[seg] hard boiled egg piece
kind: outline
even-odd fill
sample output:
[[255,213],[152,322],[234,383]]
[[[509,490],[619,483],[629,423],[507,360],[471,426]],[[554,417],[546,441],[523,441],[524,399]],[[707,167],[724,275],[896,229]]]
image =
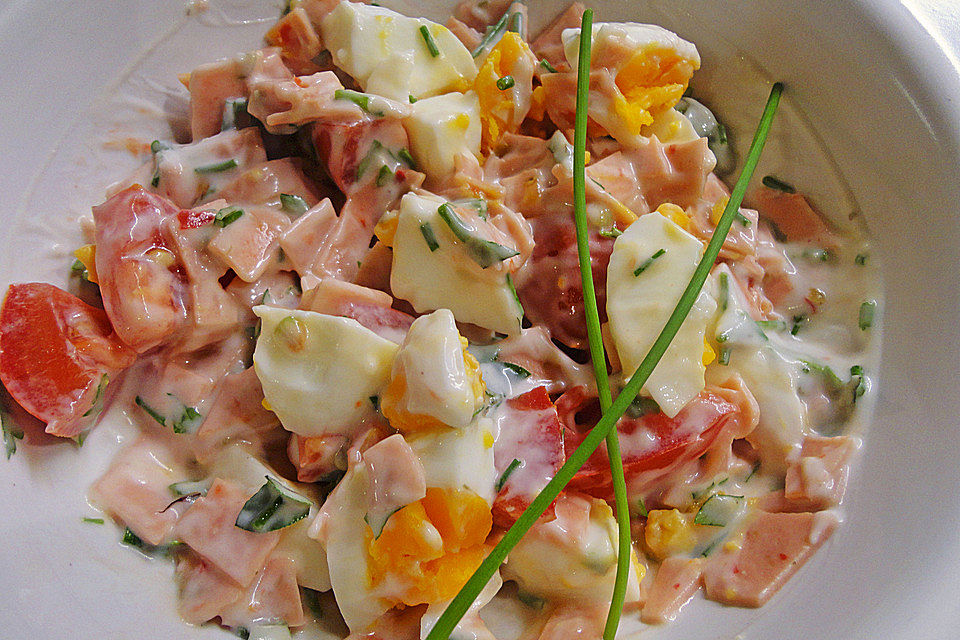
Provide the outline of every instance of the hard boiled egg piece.
[[394,427],[406,433],[427,430],[463,429],[471,424],[484,399],[484,389],[477,361],[466,350],[466,340],[459,335],[452,312],[446,309],[441,309],[430,314],[417,318],[411,325],[394,361],[389,385],[383,395],[381,403],[382,411]]
[[419,100],[410,106],[410,115],[402,121],[410,142],[411,150],[418,167],[434,180],[440,180],[453,173],[455,157],[459,154],[479,154],[481,138],[479,103],[477,96],[472,90],[465,93],[455,92]]
[[[661,332],[689,281],[701,256],[703,245],[698,239],[664,216],[655,213],[642,216],[630,225],[616,241],[610,258],[607,277],[607,311],[612,338],[626,375],[632,375]],[[704,339],[707,327],[716,309],[716,302],[708,292],[702,291],[672,342],[644,386],[666,415],[673,417],[704,388]]]
[[[446,27],[422,18],[411,18],[385,8],[353,2],[340,2],[323,20],[321,29],[324,45],[330,51],[335,64],[356,79],[364,90],[403,102],[411,96],[421,98],[453,91],[462,91],[470,86],[478,70],[469,51]],[[437,48],[434,56],[431,45]]]
[[[444,308],[451,310],[458,321],[471,323],[501,333],[511,335],[519,333],[523,311],[510,279],[510,274],[502,262],[483,268],[471,257],[470,248],[455,236],[449,225],[439,215],[438,208],[449,202],[436,196],[408,193],[402,198],[393,243],[391,286],[394,295],[410,302],[418,313]],[[499,238],[501,244],[507,241]]]
[[[608,70],[613,74],[616,90],[610,104],[600,105],[599,111],[591,107],[591,117],[622,142],[641,133],[642,127],[652,124],[656,115],[674,106],[682,96],[693,74],[700,66],[700,59],[696,46],[660,26],[637,23],[598,23],[593,25],[591,68]],[[565,29],[562,34],[565,55],[573,70],[578,66],[580,29]]]
[[332,434],[355,435],[365,421],[376,416],[376,409],[369,398],[378,395],[389,379],[391,366],[398,346],[360,325],[356,320],[308,311],[291,310],[260,305],[253,309],[263,323],[254,354],[254,367],[262,385],[266,402],[277,415],[286,429],[303,436],[316,436]]

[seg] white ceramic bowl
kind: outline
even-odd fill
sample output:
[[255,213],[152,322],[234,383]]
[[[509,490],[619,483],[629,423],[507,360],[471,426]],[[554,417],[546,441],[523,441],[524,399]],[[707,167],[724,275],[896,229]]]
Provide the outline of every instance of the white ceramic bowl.
[[[920,3],[919,9],[887,0],[830,3],[771,0],[734,4],[720,0],[652,0],[642,3],[592,1],[602,19],[658,22],[698,44],[705,64],[694,85],[744,137],[749,136],[770,79],[786,81],[790,104],[782,117],[810,128],[802,137],[782,130],[766,162],[787,167],[835,218],[858,208],[872,233],[876,254],[881,256],[886,298],[882,366],[874,382],[878,400],[845,506],[846,522],[814,559],[763,610],[740,610],[699,602],[684,610],[678,623],[643,636],[658,638],[838,639],[947,639],[960,635],[960,468],[956,453],[960,439],[960,290],[954,272],[960,256],[960,90],[957,61],[919,21],[932,14],[953,30],[954,51],[960,48],[959,7],[943,2]],[[211,0],[205,13],[182,2],[71,2],[0,2],[0,80],[5,88],[0,108],[0,190],[0,282],[42,280],[62,284],[77,237],[75,218],[101,199],[103,186],[135,164],[133,156],[89,141],[161,134],[168,125],[139,103],[104,99],[113,93],[146,98],[170,112],[183,106],[175,76],[199,63],[253,47],[279,7],[257,0]],[[189,629],[176,617],[170,566],[149,562],[118,545],[116,529],[82,523],[81,517],[95,515],[84,499],[85,489],[128,433],[122,417],[114,414],[80,449],[69,443],[23,447],[10,461],[0,460],[0,586],[0,638],[223,638],[217,628]],[[540,23],[562,6],[531,2],[534,21]],[[412,3],[441,17],[448,2]],[[826,155],[805,153],[810,144],[821,144]],[[833,180],[827,157],[844,180]]]

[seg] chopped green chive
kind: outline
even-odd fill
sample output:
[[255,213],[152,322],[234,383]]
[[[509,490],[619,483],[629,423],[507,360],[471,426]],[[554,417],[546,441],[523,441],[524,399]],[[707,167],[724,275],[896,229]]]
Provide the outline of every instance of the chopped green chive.
[[432,57],[437,57],[440,55],[440,51],[429,30],[427,25],[420,25],[419,31],[425,43],[428,50]]
[[718,356],[718,364],[725,366],[729,364],[730,361],[731,349],[725,346],[720,348]]
[[499,90],[504,91],[511,88],[515,85],[515,80],[511,75],[507,75],[500,78],[496,81],[496,85]]
[[377,140],[373,140],[366,154],[357,165],[356,174],[356,179],[359,181],[372,161],[376,153],[383,149],[383,145]]
[[522,33],[523,25],[523,13],[520,11],[516,11],[511,15],[510,20],[510,25],[507,30],[520,34]]
[[767,187],[782,192],[792,194],[796,192],[796,189],[791,185],[779,179],[772,175],[767,175],[762,178],[762,184]]
[[150,149],[152,154],[157,154],[162,151],[167,150],[171,148],[168,144],[159,140],[155,140],[151,142]]
[[174,433],[182,434],[192,432],[195,427],[199,426],[201,415],[194,407],[185,407],[180,417],[172,425]]
[[143,540],[138,536],[129,528],[125,528],[121,541],[122,543],[133,547],[142,549],[145,546]]
[[[777,81],[773,86],[758,127],[752,142],[741,174],[731,194],[730,199],[693,275],[666,324],[651,348],[620,394],[548,483],[489,553],[437,620],[426,640],[443,640],[449,637],[463,616],[514,547],[539,518],[599,446],[649,377],[678,331],[685,318],[692,308],[718,256],[723,243],[733,221],[733,215],[741,203],[760,156],[783,90],[783,85]],[[592,33],[592,12],[588,9],[585,13],[581,33]],[[581,51],[585,48],[589,52],[589,38],[581,37]],[[577,117],[586,120],[586,109],[578,109]],[[584,57],[581,52],[580,66],[584,65]],[[629,545],[629,528],[625,534]]]
[[855,264],[863,267],[866,263],[868,258],[868,254],[861,253],[856,255],[855,260]]
[[649,512],[642,497],[636,500],[635,505],[635,510],[638,516],[643,517],[648,517]]
[[786,330],[786,325],[785,321],[779,320],[760,320],[755,322],[762,330],[781,331]]
[[798,334],[803,324],[809,320],[808,316],[804,315],[797,315],[792,317],[793,324],[790,332],[794,337]]
[[363,93],[348,89],[337,89],[334,94],[335,100],[345,100],[353,103],[366,113],[379,117],[383,116],[384,112],[371,112],[370,101],[373,96]]
[[419,228],[431,252],[436,251],[439,247],[435,234],[429,222],[424,222]]
[[267,481],[244,505],[237,517],[235,525],[239,528],[249,531],[258,533],[274,531],[294,524],[308,515],[311,505],[307,499],[300,495],[289,490],[272,478],[265,476]]
[[417,98],[411,94],[408,95],[408,100],[410,104],[413,104],[417,102],[418,100],[418,98]]
[[390,180],[393,177],[394,173],[387,165],[382,165],[377,175],[375,183],[377,187],[382,187],[386,185]]
[[598,233],[601,237],[615,238],[619,237],[623,232],[616,227],[612,227],[608,229],[601,229]]
[[82,417],[86,418],[95,415],[99,415],[103,408],[104,395],[105,389],[109,381],[109,378],[105,373],[101,378],[96,389],[94,399],[90,409],[85,412]]
[[213,223],[222,228],[226,227],[244,215],[244,209],[237,207],[231,206],[220,209],[216,212]]
[[827,249],[810,249],[802,252],[802,257],[814,262],[821,262],[825,263],[833,261],[834,257],[831,251]]
[[304,198],[297,195],[281,193],[279,197],[280,199],[281,207],[283,210],[296,215],[301,215],[309,210],[309,206]]
[[722,271],[719,275],[719,289],[720,307],[721,311],[726,311],[729,303],[729,283],[728,274]]
[[17,450],[17,441],[24,439],[24,432],[12,422],[11,418],[7,412],[0,406],[0,428],[2,428],[2,433],[6,457],[8,461]]
[[645,260],[634,270],[633,274],[635,277],[640,275],[652,265],[655,261],[666,253],[665,249],[660,248],[651,256]]
[[472,259],[485,269],[497,263],[518,255],[519,251],[486,239],[479,238],[468,229],[463,221],[450,204],[444,203],[438,207],[438,214],[451,230],[456,238],[465,244]]
[[195,173],[200,174],[205,174],[218,173],[230,170],[239,166],[239,164],[236,159],[232,158],[219,162],[194,168]]
[[476,49],[472,53],[472,58],[477,58],[490,47],[492,47],[495,40],[502,35],[506,27],[506,23],[509,15],[505,12],[498,22],[488,28],[484,36]]
[[416,169],[416,163],[413,157],[409,151],[405,148],[401,148],[396,154],[396,157],[405,164],[412,169]]
[[723,123],[718,121],[716,133],[717,139],[720,145],[726,145],[728,141],[726,129]]
[[657,402],[652,398],[638,395],[626,409],[625,414],[632,418],[641,418],[647,415],[660,413],[661,409]]
[[150,417],[162,426],[166,426],[166,421],[165,417],[147,403],[139,394],[135,399],[135,404],[145,411]]
[[748,218],[738,211],[734,214],[736,219],[742,226],[747,227],[751,226],[751,222]]
[[745,483],[749,482],[757,473],[761,466],[761,462],[758,460],[753,466],[749,474],[745,477],[744,482]]
[[731,523],[744,500],[744,496],[738,496],[716,493],[709,497],[699,510],[694,519],[695,524],[707,526],[724,527]]
[[500,492],[512,473],[523,463],[518,459],[514,458],[501,475],[496,482],[495,488],[498,493]]
[[105,521],[103,518],[99,518],[83,517],[82,522],[90,524],[103,525]]
[[512,277],[510,273],[506,273],[506,283],[518,307],[521,311],[521,317],[523,314],[523,307],[516,289],[512,280]]
[[539,64],[543,68],[550,73],[557,73],[556,68],[546,59],[541,59]]
[[519,377],[523,379],[527,378],[531,376],[531,372],[525,368],[519,365],[513,363],[507,362],[501,362],[502,366],[507,369],[511,371]]
[[403,506],[394,509],[386,513],[382,513],[378,516],[371,517],[369,512],[364,515],[364,520],[371,529],[375,540],[379,539],[387,523],[392,516],[401,510]]
[[872,327],[873,322],[877,305],[877,302],[873,300],[869,300],[862,303],[859,310],[858,323],[860,329],[865,330]]

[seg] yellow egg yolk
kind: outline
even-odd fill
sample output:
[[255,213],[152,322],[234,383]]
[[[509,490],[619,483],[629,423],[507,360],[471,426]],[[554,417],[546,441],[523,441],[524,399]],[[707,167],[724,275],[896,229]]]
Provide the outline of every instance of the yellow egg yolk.
[[517,33],[507,32],[487,56],[481,66],[474,82],[474,88],[479,99],[482,130],[482,148],[488,149],[497,142],[505,132],[515,132],[521,124],[521,119],[516,117],[514,96],[517,89],[509,88],[502,90],[496,84],[502,78],[515,75],[515,70],[525,57],[536,60],[529,47]]
[[397,585],[397,590],[389,596],[397,602],[410,606],[447,600],[453,597],[477,568],[488,551],[485,541],[492,527],[491,508],[484,499],[468,489],[428,488],[424,498],[401,509],[388,520],[380,536],[375,539],[371,529],[367,527],[368,579],[372,589],[384,584]]
[[616,114],[626,123],[628,130],[638,135],[642,127],[652,123],[655,115],[674,106],[682,96],[694,72],[699,66],[697,61],[680,56],[676,50],[657,44],[651,44],[636,52],[619,70],[615,78],[615,83],[621,95],[616,97],[613,104]]

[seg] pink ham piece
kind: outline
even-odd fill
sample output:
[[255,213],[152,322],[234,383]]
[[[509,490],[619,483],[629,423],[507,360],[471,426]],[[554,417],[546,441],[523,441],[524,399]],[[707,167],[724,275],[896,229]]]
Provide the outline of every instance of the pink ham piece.
[[837,506],[843,498],[849,470],[849,461],[856,449],[856,444],[852,438],[844,436],[836,437],[807,436],[804,440],[800,459],[789,466],[786,473],[784,495],[787,500],[804,506],[806,510],[815,511]]
[[236,519],[249,496],[245,495],[236,484],[217,478],[204,497],[199,498],[181,517],[176,528],[178,538],[244,588],[250,584],[279,540],[279,532],[255,533],[241,529],[235,525]]
[[714,167],[715,159],[708,147],[706,138],[700,138],[694,141],[664,145],[654,138],[647,143],[638,147],[622,150],[590,165],[587,169],[588,176],[603,185],[604,189],[639,216],[655,209],[661,204],[670,203],[686,208],[697,204],[704,192],[707,179]]
[[301,482],[316,482],[321,481],[337,470],[336,463],[336,458],[341,451],[345,453],[350,441],[347,437],[338,435],[306,437],[292,433],[287,448],[288,458],[297,471],[297,479]]
[[314,263],[328,236],[337,224],[337,214],[329,198],[325,198],[302,215],[285,230],[279,240],[280,247],[291,262],[292,266],[301,277],[312,275]]
[[587,606],[573,606],[567,605],[559,607],[553,611],[540,633],[537,640],[594,640],[602,636],[603,629],[607,611],[607,605]]
[[306,622],[296,579],[296,567],[293,560],[285,556],[271,555],[253,581],[242,595],[220,613],[222,623],[228,626],[241,626],[253,623],[265,623],[281,621],[291,627],[301,626]]
[[278,21],[264,36],[267,43],[280,49],[280,55],[287,67],[291,69],[296,75],[311,73],[319,69],[313,61],[322,50],[320,39],[310,20],[310,17],[302,7],[295,7]]
[[304,174],[301,160],[296,158],[282,158],[262,163],[249,168],[232,183],[224,187],[215,194],[218,199],[224,199],[232,203],[277,204],[281,194],[295,195],[301,197],[309,207],[315,206],[321,199],[321,192],[313,181]]
[[171,241],[162,231],[164,221],[178,214],[179,210],[167,200],[134,185],[120,192],[101,205],[93,208],[95,231],[97,272],[105,310],[119,338],[138,352],[142,353],[165,342],[185,323],[186,315],[183,287],[176,273],[179,261]]
[[236,442],[247,442],[254,445],[255,450],[262,452],[278,444],[285,436],[286,432],[281,428],[276,415],[264,408],[262,386],[252,366],[242,372],[229,374],[223,381],[220,392],[195,436],[195,454],[201,462],[210,460],[226,444]]
[[748,202],[760,212],[761,216],[772,222],[788,241],[804,241],[828,248],[836,248],[839,244],[839,240],[821,214],[815,209],[803,195],[796,193],[788,193],[766,187],[760,187],[749,194]]
[[185,463],[172,447],[157,439],[143,437],[121,450],[106,473],[95,482],[90,491],[91,500],[119,519],[140,538],[152,545],[159,545],[169,540],[178,517],[176,509],[166,509],[175,498],[169,488],[170,484],[189,478]]
[[187,623],[199,625],[209,621],[220,614],[240,597],[241,589],[232,579],[207,560],[192,552],[177,554],[176,565],[176,577],[178,585],[178,613]]
[[[424,468],[419,458],[401,434],[394,434],[372,446],[363,453],[363,460],[367,469],[367,487],[366,496],[369,515],[385,518],[400,508],[424,498],[426,494],[426,482]],[[371,526],[377,526],[380,520],[370,519]]]
[[398,344],[402,342],[414,318],[410,315],[392,308],[394,300],[390,295],[381,291],[334,279],[329,278],[321,280],[305,297],[305,309],[331,315],[353,318],[366,328],[380,336]]
[[725,545],[714,555],[708,558],[704,566],[703,577],[707,598],[735,606],[759,607],[766,603],[793,574],[804,564],[832,533],[838,523],[836,515],[830,512],[810,513],[772,513],[757,511],[747,526],[741,544]]
[[703,560],[672,556],[664,560],[658,570],[649,591],[641,613],[641,620],[648,624],[660,624],[673,620],[685,604],[693,597],[700,587]]
[[539,58],[548,60],[558,71],[569,69],[564,52],[561,36],[564,29],[580,27],[583,12],[585,8],[581,2],[573,2],[546,27],[537,36],[532,42],[531,47],[533,51]]
[[592,371],[588,365],[582,365],[573,360],[552,342],[548,331],[542,325],[522,329],[520,334],[509,337],[499,342],[499,359],[519,365],[531,372],[534,377],[544,379],[549,394],[561,393],[573,387],[582,386],[590,388],[595,386]]
[[501,430],[494,447],[494,464],[499,478],[517,460],[521,463],[514,467],[497,495],[493,505],[493,518],[498,527],[509,527],[529,505],[539,492],[556,473],[565,461],[562,428],[556,409],[543,386],[505,401],[503,418],[500,423]]
[[207,247],[210,254],[218,258],[244,281],[253,282],[260,278],[268,268],[271,260],[277,258],[278,241],[282,233],[290,224],[287,215],[271,207],[246,205],[242,207],[243,214],[233,222],[224,227],[216,229]]

